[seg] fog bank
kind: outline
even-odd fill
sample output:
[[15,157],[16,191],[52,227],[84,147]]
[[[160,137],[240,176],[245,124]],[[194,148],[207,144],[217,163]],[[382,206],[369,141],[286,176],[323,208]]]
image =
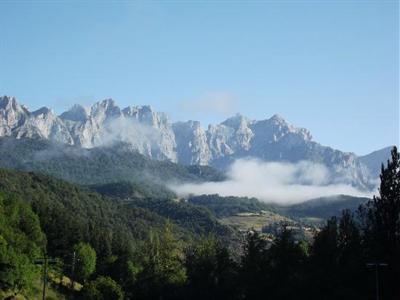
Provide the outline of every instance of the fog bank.
[[[290,204],[302,202],[309,199],[340,194],[369,197],[372,194],[361,191],[352,186],[340,183],[333,183],[329,170],[324,165],[306,161],[295,163],[265,162],[255,159],[239,159],[232,164],[228,172],[228,180],[221,182],[209,182],[197,184],[193,183],[181,184],[172,184],[168,186],[180,196],[208,194],[218,194],[221,196],[241,196],[254,197],[266,202],[274,202],[282,204]],[[335,182],[341,182],[336,179]]]

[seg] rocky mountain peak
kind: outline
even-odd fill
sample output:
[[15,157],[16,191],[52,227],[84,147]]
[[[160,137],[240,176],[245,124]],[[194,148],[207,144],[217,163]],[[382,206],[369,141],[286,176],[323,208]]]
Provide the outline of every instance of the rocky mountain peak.
[[286,120],[280,115],[278,114],[274,114],[269,120],[270,122],[278,124],[287,124]]
[[65,112],[60,115],[60,118],[64,120],[78,121],[81,122],[85,121],[88,117],[88,113],[86,109],[86,108],[79,104],[74,104],[69,110]]
[[165,127],[170,127],[170,125],[167,116],[163,113],[158,112],[154,111],[152,107],[148,105],[141,106],[129,106],[123,109],[122,112],[125,117],[133,118],[139,122],[149,125],[156,128]]
[[0,136],[5,136],[12,135],[14,128],[18,128],[20,126],[28,119],[29,115],[28,110],[17,102],[16,98],[7,96],[0,97]]
[[75,105],[58,117],[49,108],[45,107],[31,113],[13,97],[3,96],[0,100],[0,136],[7,136],[48,139],[57,142],[90,148],[112,143],[124,142],[129,144],[131,149],[155,159],[165,159],[185,164],[193,164],[210,165],[224,169],[237,158],[253,157],[267,161],[295,161],[307,160],[324,164],[333,172],[348,178],[348,183],[360,186],[366,186],[370,165],[369,160],[374,160],[375,156],[362,162],[356,155],[346,153],[323,146],[313,141],[310,132],[306,129],[293,126],[277,114],[268,119],[258,121],[249,119],[239,114],[232,117],[219,124],[209,125],[207,129],[203,129],[198,121],[193,121],[170,123],[166,115],[155,111],[149,106],[129,106],[121,110],[112,99],[106,99],[96,103],[90,108],[90,112],[80,105]]
[[239,113],[236,114],[236,115],[227,119],[223,122],[221,124],[232,128],[237,129],[240,127],[247,126],[250,121],[249,120],[249,119]]
[[[274,131],[274,133],[279,133],[274,135],[276,138],[278,135],[282,136],[286,136],[284,135],[290,134],[298,136],[298,138],[305,140],[311,141],[312,140],[312,136],[309,130],[308,130],[304,128],[294,126],[285,120],[281,115],[275,114],[270,118],[266,120],[265,121],[267,127],[273,126],[272,127],[272,131]],[[264,121],[259,121],[260,123]]]
[[28,112],[25,106],[19,104],[16,98],[14,97],[6,96],[0,97],[0,110],[9,111],[13,111],[17,113],[26,113]]
[[5,95],[5,96],[0,97],[0,109],[12,108],[10,107],[15,106],[16,100],[14,97],[10,97]]
[[145,116],[149,116],[156,112],[154,112],[151,106],[145,105],[143,106],[129,106],[123,109],[122,111],[125,116],[134,118],[138,119],[138,120],[143,118]]
[[32,112],[31,114],[36,117],[41,116],[54,115],[54,114],[53,110],[47,107],[42,107],[37,110]]
[[91,108],[90,112],[90,116],[100,123],[109,118],[113,118],[121,116],[121,112],[120,108],[116,105],[114,100],[110,98],[98,102],[94,104]]
[[97,106],[106,108],[111,107],[115,107],[116,105],[115,101],[111,98],[107,98],[105,99],[104,99],[95,103],[93,106]]

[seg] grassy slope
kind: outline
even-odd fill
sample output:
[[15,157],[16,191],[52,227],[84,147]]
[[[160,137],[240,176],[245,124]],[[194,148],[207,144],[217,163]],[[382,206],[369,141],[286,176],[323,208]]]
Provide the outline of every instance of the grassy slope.
[[340,216],[343,209],[349,209],[354,211],[363,203],[369,200],[368,198],[361,198],[342,195],[313,199],[302,203],[286,206],[264,203],[254,198],[238,197],[223,197],[216,195],[203,195],[192,197],[188,199],[190,203],[208,208],[212,212],[221,219],[224,224],[233,226],[243,230],[250,228],[260,229],[263,225],[267,225],[276,222],[286,221],[299,222],[306,225],[320,225],[325,223],[326,219],[332,216]]
[[221,219],[222,223],[227,225],[232,226],[242,231],[245,231],[250,229],[254,229],[260,232],[263,226],[268,225],[272,223],[283,222],[293,222],[292,220],[284,216],[268,211],[264,211],[259,213],[241,214],[225,217]]

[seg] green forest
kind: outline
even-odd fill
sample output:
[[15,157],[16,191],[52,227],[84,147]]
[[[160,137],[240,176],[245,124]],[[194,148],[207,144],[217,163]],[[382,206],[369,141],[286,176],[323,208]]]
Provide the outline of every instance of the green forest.
[[[372,200],[360,201],[357,209],[346,209],[328,219],[311,240],[299,239],[287,224],[282,223],[272,239],[253,229],[243,233],[220,222],[219,218],[239,213],[266,210],[280,212],[278,208],[248,198],[211,200],[218,196],[191,197],[187,202],[176,198],[164,190],[142,188],[138,182],[121,181],[107,184],[101,177],[97,182],[84,182],[86,186],[71,183],[45,174],[5,169],[0,169],[0,299],[42,299],[44,282],[46,286],[46,299],[250,299],[376,299],[377,293],[381,299],[400,299],[400,159],[398,151],[394,147],[391,159],[381,169],[379,193]],[[221,176],[208,170],[182,168],[178,170],[182,176],[200,177]],[[290,214],[301,215],[305,208],[297,207]],[[80,178],[84,178],[85,169],[81,169]],[[61,171],[60,167],[51,169],[56,173]]]

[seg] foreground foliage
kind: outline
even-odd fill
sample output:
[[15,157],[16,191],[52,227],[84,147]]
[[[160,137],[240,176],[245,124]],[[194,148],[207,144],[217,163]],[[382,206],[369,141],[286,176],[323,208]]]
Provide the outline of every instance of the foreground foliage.
[[112,279],[109,277],[100,276],[93,281],[88,282],[83,288],[81,297],[86,300],[123,300],[123,292],[120,286]]
[[32,210],[29,204],[23,202],[17,198],[11,195],[2,193],[0,196],[0,289],[7,290],[11,290],[15,292],[28,289],[32,287],[34,279],[38,276],[39,269],[34,265],[34,259],[40,257],[45,245],[45,237],[40,227],[38,216]]
[[[66,183],[68,193],[61,193],[53,184],[66,184],[39,176],[36,181],[22,174],[23,184],[15,178],[8,180],[8,191],[13,191],[13,196],[5,195],[0,202],[0,252],[2,289],[28,289],[30,280],[38,276],[32,261],[41,253],[45,239],[42,230],[47,236],[47,251],[63,260],[66,271],[70,262],[70,257],[64,253],[75,250],[83,264],[82,273],[74,278],[83,282],[83,290],[72,292],[72,297],[86,299],[289,299],[333,300],[338,299],[375,299],[375,270],[368,267],[380,262],[378,283],[381,299],[400,299],[399,279],[400,275],[400,166],[399,154],[396,148],[392,152],[392,159],[382,170],[379,195],[355,212],[344,210],[340,217],[331,217],[311,243],[296,239],[289,227],[284,225],[273,238],[254,231],[247,232],[241,244],[241,251],[233,251],[216,236],[210,234],[191,240],[183,240],[174,223],[155,218],[153,224],[150,218],[141,238],[133,238],[138,235],[131,223],[122,223],[110,217],[128,216],[138,219],[140,215],[124,215],[131,209],[140,209],[126,204],[121,211],[97,194],[86,194],[78,189],[74,193]],[[75,206],[75,215],[68,219],[61,215]],[[31,206],[14,197],[30,198]],[[49,192],[58,194],[43,202],[39,199],[48,197]],[[82,219],[77,223],[72,222],[81,216],[87,218],[87,224]],[[126,235],[118,235],[118,227],[126,231]],[[34,192],[27,189],[19,190],[23,186],[32,188]],[[55,232],[66,234],[61,239]],[[157,219],[161,221],[160,226],[155,226]],[[52,187],[44,193],[44,187]],[[132,218],[133,224],[141,224]],[[59,223],[59,218],[67,223]],[[127,244],[124,237],[129,237]],[[104,243],[108,238],[110,244]]]

